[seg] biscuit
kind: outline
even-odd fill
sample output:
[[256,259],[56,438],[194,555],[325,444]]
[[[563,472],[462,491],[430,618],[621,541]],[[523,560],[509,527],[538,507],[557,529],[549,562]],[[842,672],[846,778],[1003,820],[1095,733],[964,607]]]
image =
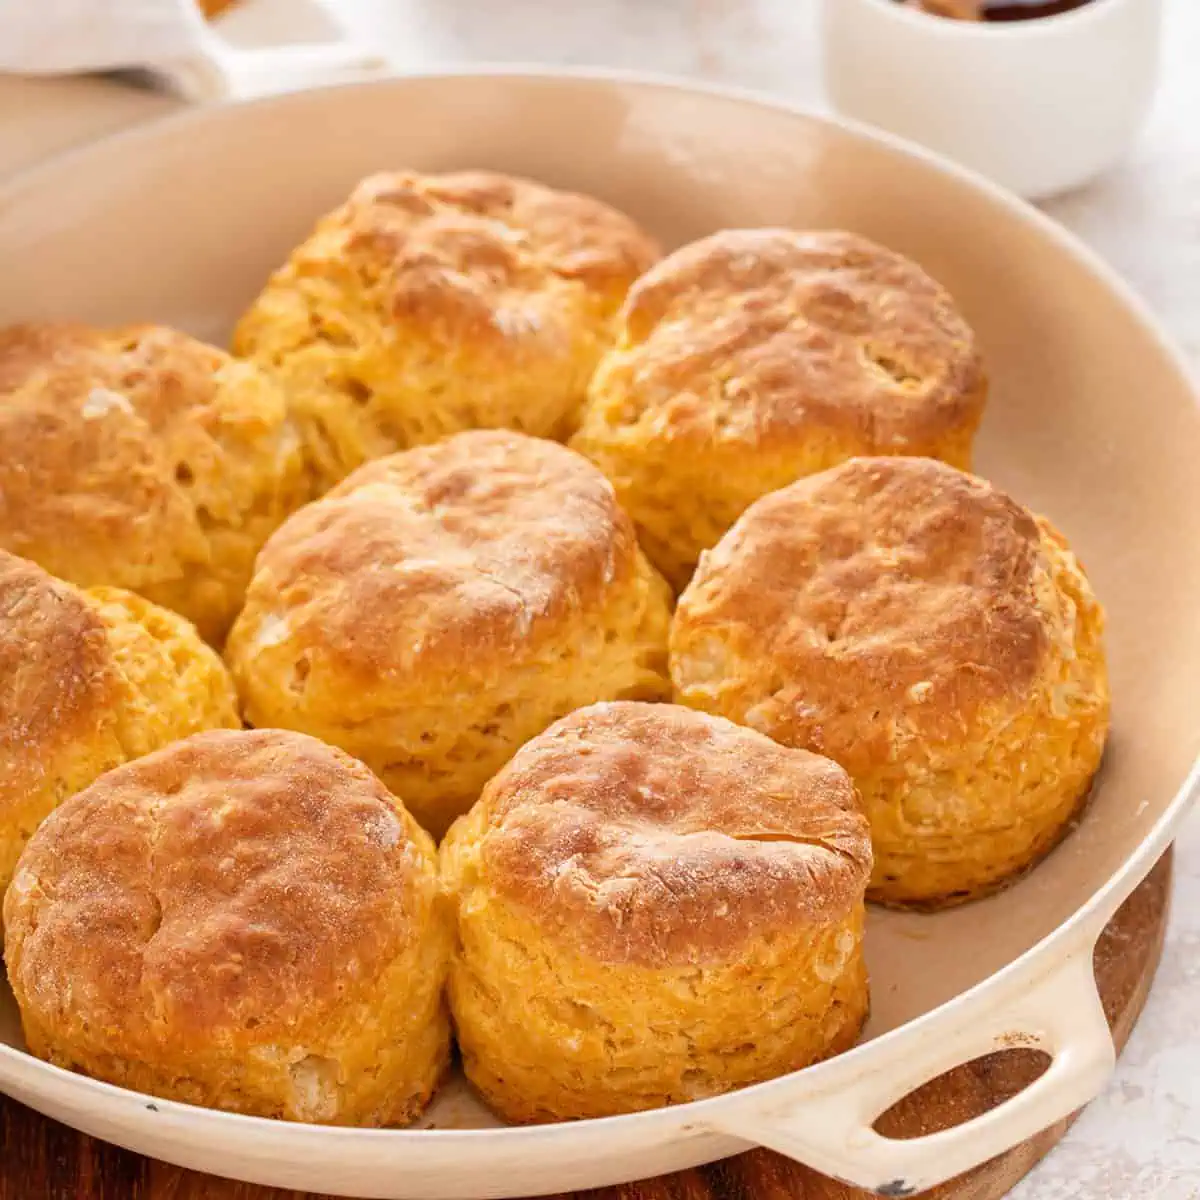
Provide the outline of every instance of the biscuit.
[[613,338],[613,318],[631,282],[659,256],[656,244],[629,219],[596,199],[501,175],[475,171],[440,175],[392,172],[365,178],[342,206],[326,216],[276,273],[237,325],[234,350],[269,367],[285,384],[299,412],[314,468],[328,486],[370,459],[467,429],[505,427],[548,438],[563,435],[575,416],[596,363]]
[[760,496],[858,454],[929,455],[966,469],[986,398],[986,383],[974,337],[949,295],[914,262],[850,233],[760,229],[723,231],[674,251],[633,286],[622,310],[619,340],[596,370],[573,446],[596,462],[617,487],[618,498],[637,524],[646,553],[677,589],[686,584],[702,550],[711,547],[749,504]]
[[266,544],[226,651],[250,725],[300,729],[340,746],[368,764],[436,837],[475,800],[483,785],[519,746],[563,714],[600,698],[663,698],[669,691],[665,662],[670,591],[638,549],[632,524],[616,504],[611,486],[589,462],[558,444],[504,431],[472,431],[367,464],[324,498],[295,514]]
[[274,730],[203,733],[109,772],[58,809],[34,835],[21,857],[4,906],[6,963],[30,1051],[59,1066],[151,1095],[240,1113],[327,1124],[397,1125],[421,1112],[448,1062],[450,1031],[442,995],[452,929],[450,906],[441,897],[434,844],[364,765],[312,738]]
[[101,330],[74,325],[39,324],[0,329],[0,546],[37,562],[51,572],[80,586],[113,585],[132,590],[189,618],[209,641],[220,641],[239,607],[255,554],[269,532],[310,494],[298,435],[289,421],[282,392],[258,369],[174,330],[147,325]]
[[871,862],[868,828],[847,773],[826,758],[780,747],[751,730],[676,706],[613,702],[580,709],[526,745],[488,785],[477,805],[453,827],[442,847],[443,878],[458,900],[458,948],[451,970],[450,1001],[467,1076],[491,1106],[508,1120],[524,1122],[596,1117],[701,1099],[796,1070],[851,1046],[868,1012],[868,985],[862,953],[864,893]]
[[9,883],[16,862],[28,838],[52,809],[111,767],[206,727],[238,727],[235,690],[220,660],[184,619],[120,589],[98,588],[83,592],[52,577],[34,564],[0,550],[0,895]]
[[1066,832],[1100,763],[1109,723],[1109,692],[1102,640],[1103,612],[1079,563],[1055,528],[982,480],[926,458],[861,458],[792,485],[756,502],[702,562],[677,609],[671,636],[671,670],[678,701],[732,718],[787,744],[827,754],[848,770],[861,793],[872,828],[875,868],[867,898],[895,905],[939,907],[993,891],[1044,855]]

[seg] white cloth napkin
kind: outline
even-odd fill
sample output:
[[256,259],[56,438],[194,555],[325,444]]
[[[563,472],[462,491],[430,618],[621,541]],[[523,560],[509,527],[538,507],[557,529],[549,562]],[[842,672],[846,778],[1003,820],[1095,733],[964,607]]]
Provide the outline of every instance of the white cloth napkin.
[[[33,74],[134,70],[189,100],[208,100],[286,90],[360,76],[388,67],[385,57],[348,39],[332,13],[315,0],[293,0],[275,5],[272,15],[281,43],[288,43],[302,9],[320,9],[323,26],[335,35],[328,41],[243,47],[220,35],[221,21],[211,26],[193,0],[0,0],[0,71]],[[270,22],[257,21],[259,41]],[[265,0],[241,0],[244,6],[255,6]]]

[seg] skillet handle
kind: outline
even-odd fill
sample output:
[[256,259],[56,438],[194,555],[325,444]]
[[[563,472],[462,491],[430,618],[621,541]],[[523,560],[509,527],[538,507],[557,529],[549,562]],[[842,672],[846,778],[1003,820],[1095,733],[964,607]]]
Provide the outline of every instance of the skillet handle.
[[[1087,944],[1031,987],[988,1004],[981,1012],[966,1008],[958,1031],[929,1036],[890,1070],[878,1071],[833,1094],[818,1094],[784,1108],[776,1102],[770,1109],[738,1109],[714,1122],[722,1132],[768,1148],[849,1184],[886,1196],[907,1197],[930,1189],[1007,1151],[1081,1108],[1098,1094],[1115,1065],[1115,1050],[1093,974],[1092,947]],[[989,1112],[947,1130],[905,1140],[886,1138],[872,1128],[874,1122],[896,1102],[933,1078],[985,1054],[1016,1046],[1040,1049],[1053,1057],[1048,1069],[1022,1092]]]
[[214,36],[204,42],[205,52],[188,59],[161,65],[153,74],[186,100],[201,102],[253,96],[362,78],[378,73],[388,65],[385,58],[354,43],[348,42],[285,45],[261,50],[230,49],[222,45]]

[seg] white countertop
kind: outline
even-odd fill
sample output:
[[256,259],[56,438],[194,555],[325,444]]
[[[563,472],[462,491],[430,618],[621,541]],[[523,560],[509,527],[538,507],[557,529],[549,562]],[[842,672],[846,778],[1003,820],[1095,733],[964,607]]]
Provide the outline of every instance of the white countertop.
[[[382,40],[401,69],[467,62],[551,62],[648,70],[748,86],[813,105],[821,104],[813,28],[814,0],[591,0],[576,4],[553,0],[329,0],[362,36]],[[1200,1194],[1200,818],[1193,818],[1178,843],[1176,894],[1166,954],[1148,1005],[1107,1092],[1089,1108],[1059,1148],[1013,1194],[1015,1200],[1198,1200]],[[1163,86],[1152,122],[1128,163],[1084,191],[1045,206],[1113,262],[1139,288],[1200,370],[1200,0],[1169,0]],[[0,177],[65,147],[170,109],[173,101],[91,80],[30,81],[0,78]],[[242,22],[265,17],[268,7],[286,12],[291,0],[250,0],[258,12],[239,15]]]

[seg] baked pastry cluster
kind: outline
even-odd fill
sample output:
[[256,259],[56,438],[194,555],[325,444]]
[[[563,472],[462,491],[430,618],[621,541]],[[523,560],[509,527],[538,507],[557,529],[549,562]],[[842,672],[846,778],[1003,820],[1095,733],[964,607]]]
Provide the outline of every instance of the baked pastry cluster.
[[940,907],[990,892],[1036,862],[1064,835],[1099,765],[1108,728],[1109,694],[1102,642],[1103,613],[1078,562],[1056,530],[986,482],[929,459],[859,458],[766,496],[752,506],[703,563],[679,602],[672,631],[671,669],[678,700],[750,725],[782,743],[828,754],[848,770],[861,792],[872,827],[875,857],[870,898],[904,906]]
[[759,229],[720,232],[684,247],[659,262],[634,285],[622,310],[619,340],[592,377],[587,403],[573,446],[596,462],[615,483],[619,500],[634,519],[648,555],[678,590],[686,584],[702,551],[713,546],[751,502],[778,488],[858,454],[929,455],[966,469],[986,398],[986,379],[972,332],[947,292],[914,263],[855,234]]
[[104,586],[83,591],[50,576],[35,564],[0,550],[0,894],[7,887],[20,854],[36,827],[55,807],[109,769],[199,730],[240,727],[233,685],[221,661],[185,620],[131,593]]
[[39,325],[0,331],[0,548],[0,601],[0,862],[6,966],[32,1052],[62,1066],[163,1097],[286,1120],[388,1126],[413,1121],[448,1068],[453,1028],[469,1080],[500,1116],[519,1123],[596,1117],[700,1099],[792,1071],[852,1046],[868,1013],[864,901],[934,909],[992,892],[1035,864],[1069,829],[1100,763],[1110,718],[1100,608],[1079,563],[1055,528],[967,469],[988,386],[972,331],[946,291],[914,263],[851,232],[724,230],[663,257],[632,220],[597,200],[494,174],[400,172],[365,179],[273,276],[237,326],[234,357],[166,328]]
[[255,366],[173,330],[151,325],[102,330],[70,325],[39,324],[0,329],[0,547],[39,563],[55,575],[83,586],[112,585],[129,589],[190,619],[208,640],[219,643],[237,612],[259,547],[286,515],[308,498],[312,487],[282,389]]
[[574,420],[596,363],[611,341],[612,320],[631,283],[658,257],[657,245],[627,217],[592,197],[557,191],[533,182],[481,171],[428,176],[395,171],[363,179],[343,206],[328,214],[271,280],[240,321],[234,336],[235,351],[270,368],[287,386],[319,477],[329,486],[367,460],[471,428],[506,427],[543,437],[560,437]]
[[582,708],[527,744],[491,782],[471,812],[454,826],[442,849],[447,884],[459,901],[459,947],[452,970],[450,996],[467,1076],[492,1107],[511,1121],[527,1122],[602,1116],[700,1099],[795,1070],[852,1046],[867,1015],[868,989],[862,950],[865,887],[871,861],[869,831],[848,774],[827,758],[781,747],[751,729],[672,705],[613,703]]
[[433,833],[441,835],[520,745],[575,708],[600,699],[667,697],[666,647],[670,614],[668,588],[645,558],[607,480],[588,461],[556,443],[504,431],[472,431],[367,464],[321,500],[298,512],[270,539],[262,554],[226,652],[251,725],[296,728],[340,746],[369,764]]
[[333,1124],[401,1125],[422,1109],[449,1061],[449,1026],[441,994],[452,937],[449,909],[440,893],[434,843],[368,770],[344,753],[301,734],[266,730],[201,733],[109,772],[56,811],[31,840],[5,898],[6,960],[29,1048],[53,1063],[150,1094],[238,1112]]

